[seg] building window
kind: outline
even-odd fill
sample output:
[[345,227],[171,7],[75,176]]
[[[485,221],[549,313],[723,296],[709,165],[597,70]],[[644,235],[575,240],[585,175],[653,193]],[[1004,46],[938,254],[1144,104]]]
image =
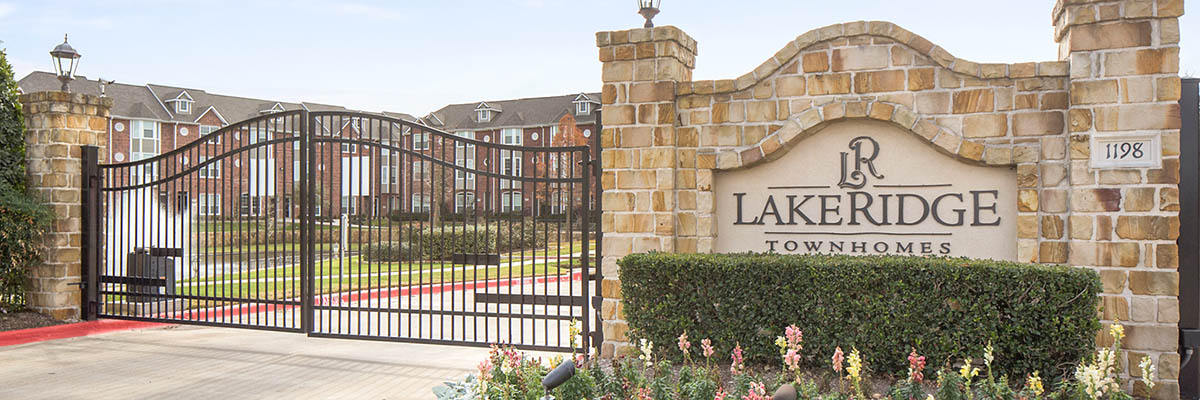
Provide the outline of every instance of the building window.
[[[523,166],[521,152],[513,152],[501,150],[501,175],[518,177],[522,176],[522,168]],[[500,189],[507,189],[519,187],[520,183],[509,179],[501,179],[500,184]]]
[[301,173],[300,161],[296,160],[297,161],[293,161],[292,178],[293,182],[299,182]]
[[221,211],[221,194],[210,194],[200,193],[198,199],[199,215],[212,216],[220,215]]
[[413,146],[412,149],[415,150],[429,150],[429,133],[425,132],[421,132],[412,135]]
[[[200,168],[199,173],[200,178],[221,178],[221,160],[216,160],[216,161],[206,166]],[[202,164],[210,158],[206,156],[200,156],[198,161]]]
[[501,198],[502,212],[513,212],[522,210],[523,199],[521,191],[509,191],[501,194]]
[[455,213],[470,212],[474,210],[475,198],[475,193],[470,191],[466,191],[462,192],[458,192],[456,196]]
[[191,106],[192,102],[183,100],[175,101],[176,109],[176,113],[190,114]]
[[577,115],[585,115],[591,112],[591,103],[584,101],[577,103]]
[[412,194],[411,207],[412,212],[430,212],[430,196],[427,194]]
[[[157,156],[161,150],[161,138],[158,124],[154,121],[140,120],[133,120],[131,124],[130,149],[130,161],[137,161],[151,158]],[[155,180],[157,176],[157,163],[148,163],[133,171],[134,181],[143,183]]]
[[491,110],[482,109],[484,110],[477,110],[477,122],[486,122],[490,121],[491,114]]
[[342,196],[341,201],[342,213],[350,215],[358,215],[358,196]]
[[[475,174],[472,172],[475,168],[476,151],[475,146],[464,141],[457,141],[455,148],[455,163],[458,168],[455,169],[455,189],[475,189]],[[474,132],[468,131],[456,132],[457,136],[469,139],[474,139]]]
[[[256,127],[250,127],[248,134],[249,136],[249,142],[251,145],[267,141],[271,139],[271,133],[265,129],[261,130]],[[249,156],[251,160],[269,159],[273,158],[273,154],[271,151],[271,146],[261,146],[253,149],[249,151]]]
[[413,180],[418,181],[426,181],[430,179],[431,175],[429,170],[430,168],[430,161],[413,161],[412,164],[412,176]]
[[501,130],[501,144],[510,145],[522,145],[523,139],[522,130],[519,128],[506,128]]
[[256,196],[252,196],[246,193],[243,193],[240,198],[240,204],[241,214],[245,216],[258,216],[261,212],[261,205],[260,198]]
[[357,144],[351,143],[341,143],[341,152],[344,153],[357,153]]
[[[206,125],[201,125],[199,128],[199,133],[200,137],[204,137],[220,129],[220,126]],[[221,144],[221,139],[219,135],[207,142],[210,144]]]

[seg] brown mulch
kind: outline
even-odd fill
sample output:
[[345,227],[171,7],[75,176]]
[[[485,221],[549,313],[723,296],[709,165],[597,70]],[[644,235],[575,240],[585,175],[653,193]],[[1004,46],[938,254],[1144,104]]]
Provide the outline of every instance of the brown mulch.
[[0,312],[0,331],[6,331],[33,328],[57,325],[66,323],[66,321],[59,321],[39,313],[28,311],[19,311],[17,312]]

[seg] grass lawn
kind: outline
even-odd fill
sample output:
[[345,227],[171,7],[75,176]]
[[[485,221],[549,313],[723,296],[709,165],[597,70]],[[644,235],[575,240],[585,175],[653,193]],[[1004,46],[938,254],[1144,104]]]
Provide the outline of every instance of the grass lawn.
[[[553,263],[532,265],[492,267],[452,271],[428,271],[429,268],[423,268],[424,272],[404,275],[377,275],[381,270],[377,264],[362,264],[357,268],[348,268],[345,274],[339,275],[336,270],[317,271],[320,276],[313,284],[317,295],[358,290],[382,289],[416,285],[471,281],[512,277],[553,275],[568,272],[569,269],[559,267]],[[258,282],[225,282],[214,284],[191,286],[185,285],[177,286],[176,293],[182,295],[249,298],[278,300],[297,297],[300,293],[301,280],[266,280]],[[210,301],[189,301],[186,308],[193,308],[217,306],[225,303]],[[356,270],[364,275],[350,274],[350,270]],[[387,272],[385,267],[381,272]]]

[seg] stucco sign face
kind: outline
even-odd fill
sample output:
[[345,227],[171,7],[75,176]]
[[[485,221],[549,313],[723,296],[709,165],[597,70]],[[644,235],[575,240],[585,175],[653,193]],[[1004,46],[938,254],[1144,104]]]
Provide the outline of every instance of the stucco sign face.
[[1016,255],[1016,174],[1011,168],[968,164],[934,150],[928,142],[898,127],[874,121],[839,122],[805,139],[779,159],[747,169],[717,172],[714,183],[718,229],[715,249],[720,252],[743,252],[945,255],[1012,260]]

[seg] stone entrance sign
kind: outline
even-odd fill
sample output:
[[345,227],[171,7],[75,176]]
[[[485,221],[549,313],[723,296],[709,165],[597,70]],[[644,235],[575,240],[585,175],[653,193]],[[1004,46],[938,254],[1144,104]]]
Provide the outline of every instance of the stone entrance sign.
[[927,141],[889,123],[873,121],[849,121],[833,124],[798,143],[795,148],[775,160],[749,168],[717,172],[714,178],[717,224],[716,252],[745,252],[946,255],[1012,260],[1016,258],[1016,172],[1012,167],[973,165],[948,157],[931,148]]
[[631,350],[621,299],[618,259],[628,254],[655,251],[684,253],[755,252],[946,255],[1064,265],[1097,270],[1103,285],[1101,321],[1128,321],[1126,349],[1150,355],[1161,372],[1156,398],[1179,397],[1179,269],[1180,151],[1179,17],[1183,12],[1181,0],[1058,0],[1049,17],[1060,53],[1054,60],[983,63],[961,58],[916,32],[886,21],[854,21],[797,31],[795,38],[761,37],[781,45],[753,69],[729,79],[693,80],[692,71],[699,60],[697,41],[678,28],[668,26],[597,33],[602,82],[603,251],[602,314],[605,356]]

